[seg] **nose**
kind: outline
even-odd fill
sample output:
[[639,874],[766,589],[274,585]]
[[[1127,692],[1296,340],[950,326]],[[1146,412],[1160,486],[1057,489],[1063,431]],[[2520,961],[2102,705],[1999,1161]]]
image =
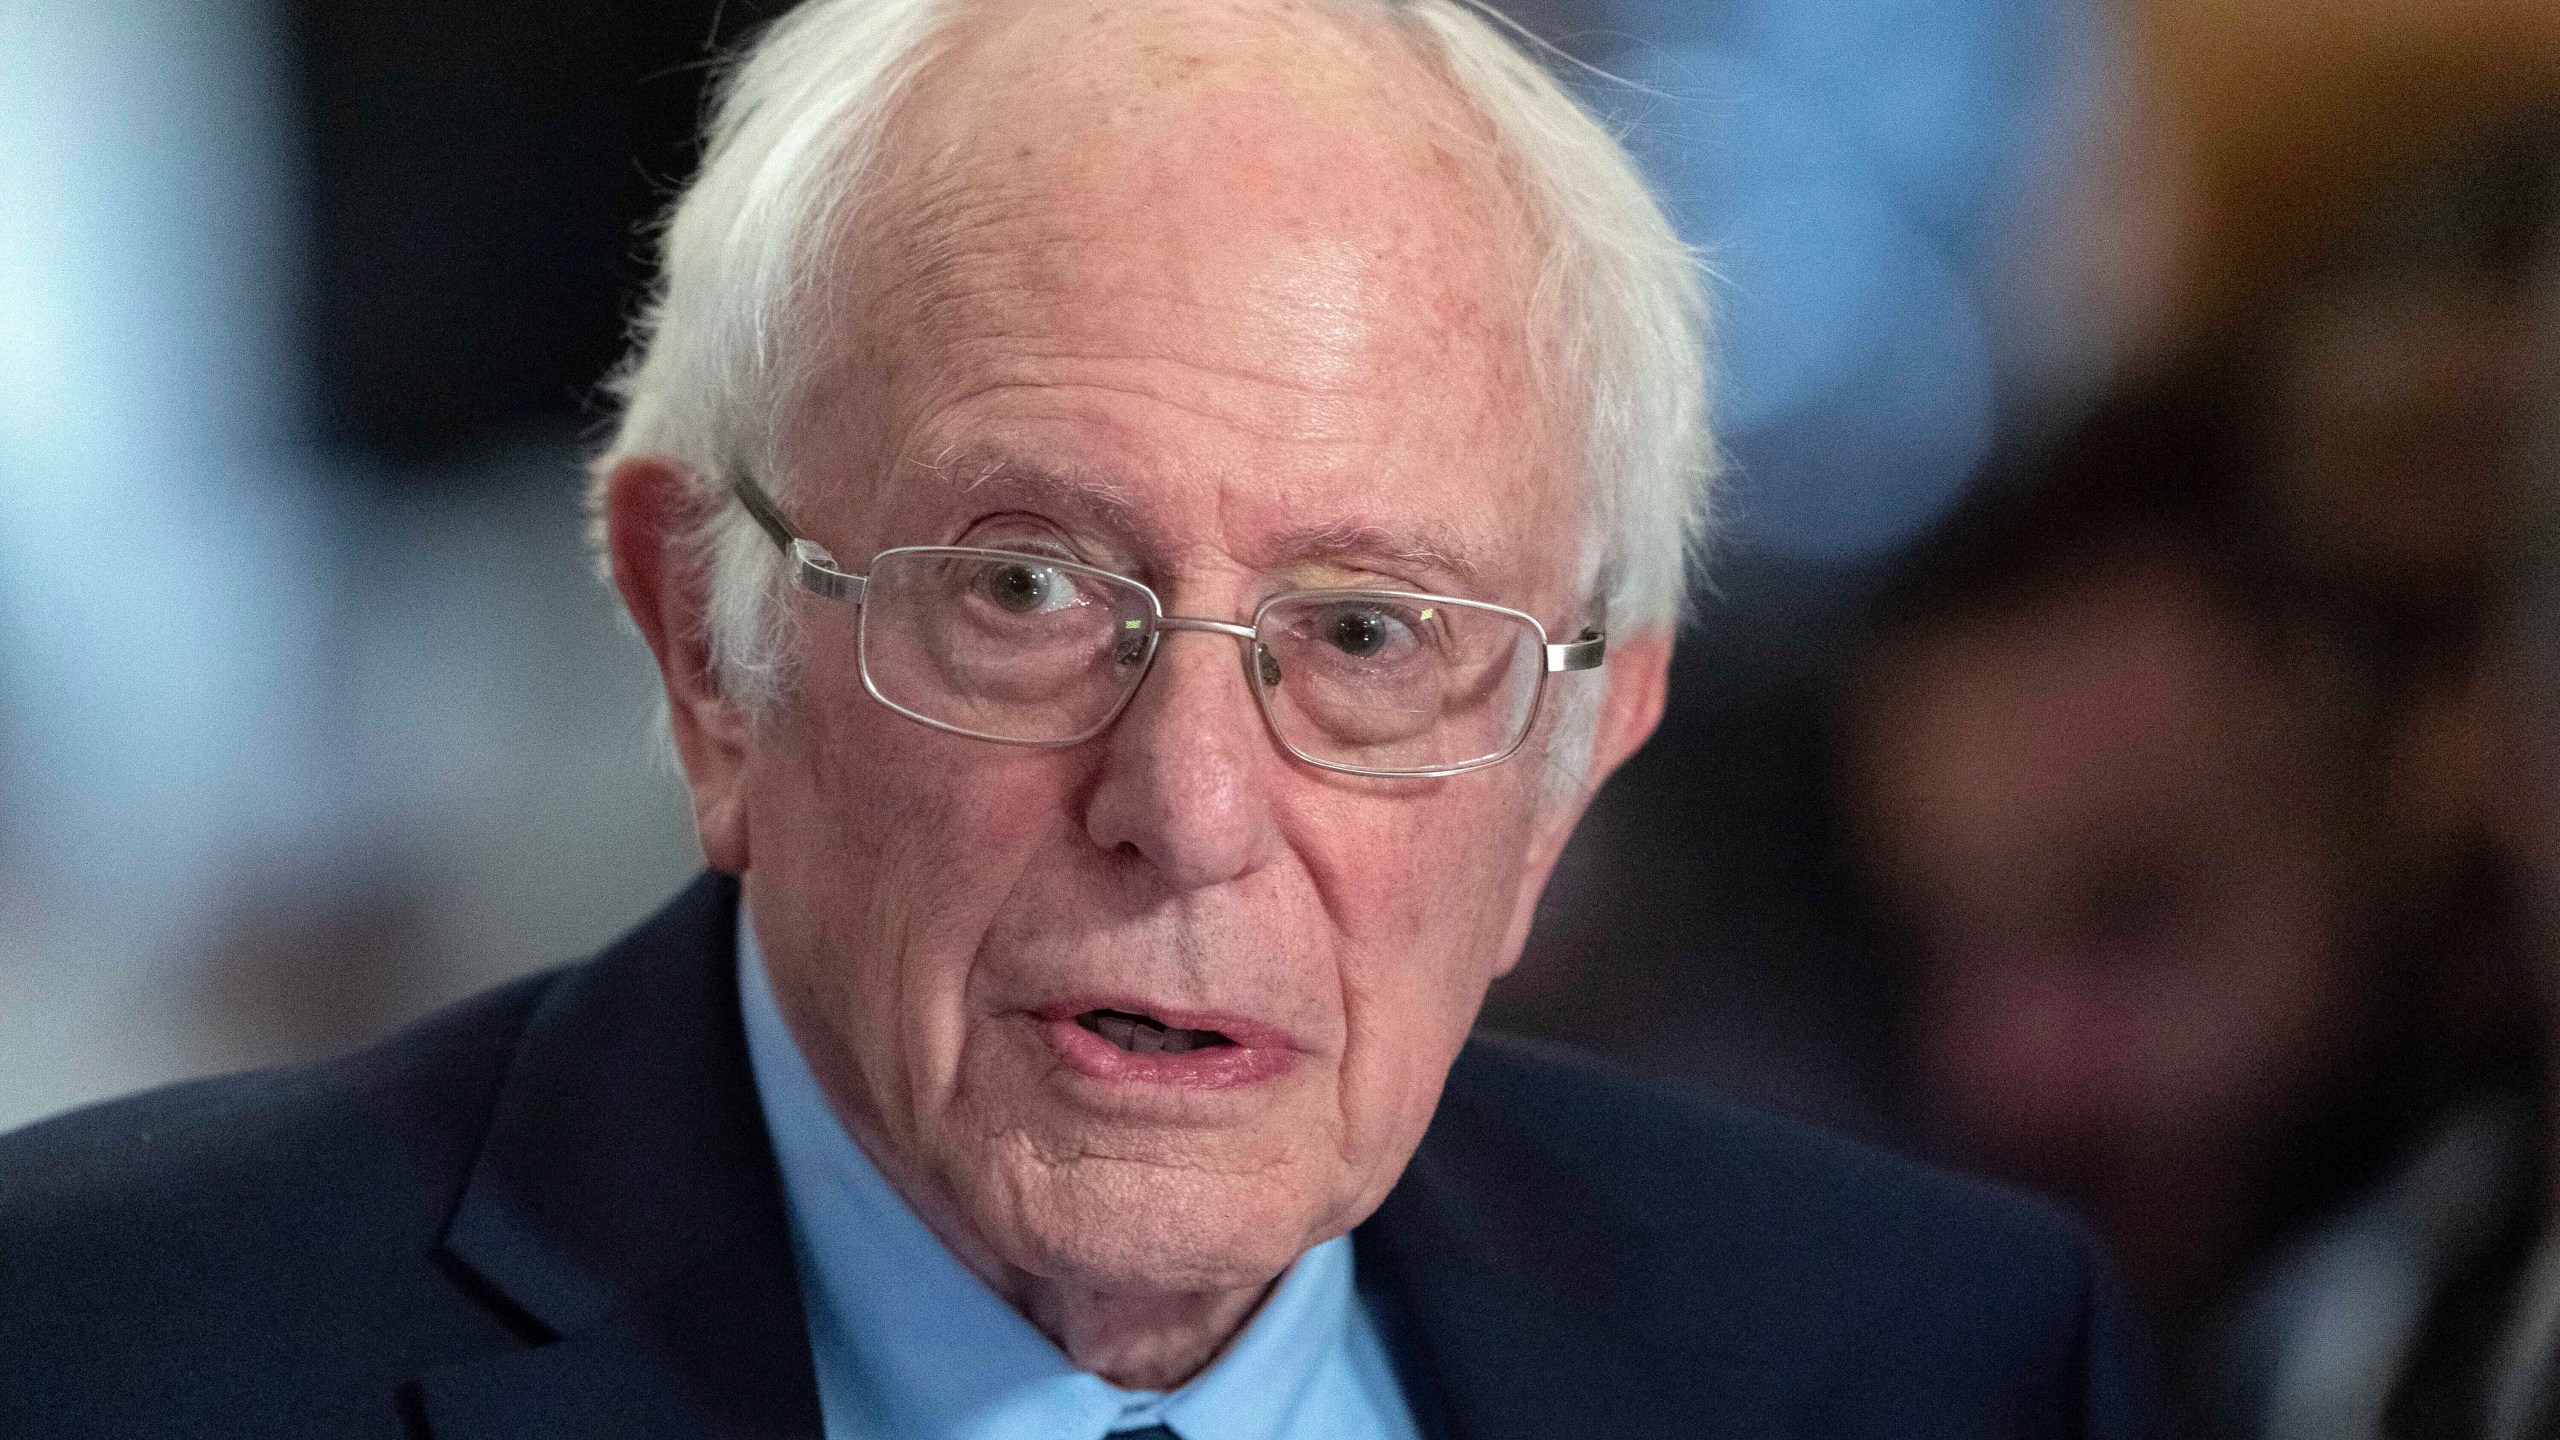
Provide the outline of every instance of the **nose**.
[[1104,850],[1130,852],[1147,862],[1176,893],[1212,886],[1250,874],[1274,857],[1279,844],[1270,791],[1279,778],[1280,759],[1239,670],[1236,642],[1214,633],[1170,632],[1162,635],[1150,673],[1103,742],[1104,753],[1086,812],[1088,836]]

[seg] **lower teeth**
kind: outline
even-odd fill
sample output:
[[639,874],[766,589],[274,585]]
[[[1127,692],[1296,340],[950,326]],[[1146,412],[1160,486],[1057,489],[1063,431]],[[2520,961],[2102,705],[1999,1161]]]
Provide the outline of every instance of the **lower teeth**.
[[1124,1051],[1139,1054],[1182,1054],[1223,1042],[1224,1038],[1216,1033],[1170,1027],[1136,1016],[1115,1012],[1092,1012],[1080,1018],[1080,1023]]

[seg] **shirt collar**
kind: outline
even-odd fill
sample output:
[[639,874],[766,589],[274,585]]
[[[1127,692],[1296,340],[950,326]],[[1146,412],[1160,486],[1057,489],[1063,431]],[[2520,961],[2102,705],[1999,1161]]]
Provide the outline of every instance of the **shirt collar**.
[[953,1256],[903,1201],[837,1120],[778,1009],[743,902],[739,909],[738,980],[751,1066],[790,1212],[828,1434],[967,1440],[1095,1440],[1109,1432],[1164,1423],[1186,1440],[1274,1440],[1358,1315],[1350,1240],[1339,1236],[1301,1255],[1238,1338],[1210,1368],[1171,1394],[1126,1390],[1081,1370]]

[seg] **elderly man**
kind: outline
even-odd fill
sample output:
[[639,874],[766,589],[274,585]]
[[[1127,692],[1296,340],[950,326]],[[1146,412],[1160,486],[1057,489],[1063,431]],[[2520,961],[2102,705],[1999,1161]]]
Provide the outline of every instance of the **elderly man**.
[[665,241],[663,291],[619,388],[626,410],[592,493],[601,551],[658,668],[711,874],[598,960],[505,989],[347,1062],[169,1091],[42,1126],[0,1147],[0,1428],[12,1434],[774,1435],[1312,1440],[1316,1437],[2124,1434],[2132,1427],[2105,1282],[2083,1241],[2041,1211],[1853,1148],[1468,1034],[1593,786],[1653,728],[1706,469],[1700,310],[1688,260],[1621,153],[1539,68],[1457,0],[818,0],[776,26],[732,79]]

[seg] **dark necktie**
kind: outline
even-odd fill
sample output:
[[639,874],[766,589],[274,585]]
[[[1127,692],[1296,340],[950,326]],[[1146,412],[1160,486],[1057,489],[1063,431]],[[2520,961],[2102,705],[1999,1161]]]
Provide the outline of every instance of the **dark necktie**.
[[1175,1431],[1161,1424],[1140,1429],[1110,1432],[1104,1440],[1182,1440]]

